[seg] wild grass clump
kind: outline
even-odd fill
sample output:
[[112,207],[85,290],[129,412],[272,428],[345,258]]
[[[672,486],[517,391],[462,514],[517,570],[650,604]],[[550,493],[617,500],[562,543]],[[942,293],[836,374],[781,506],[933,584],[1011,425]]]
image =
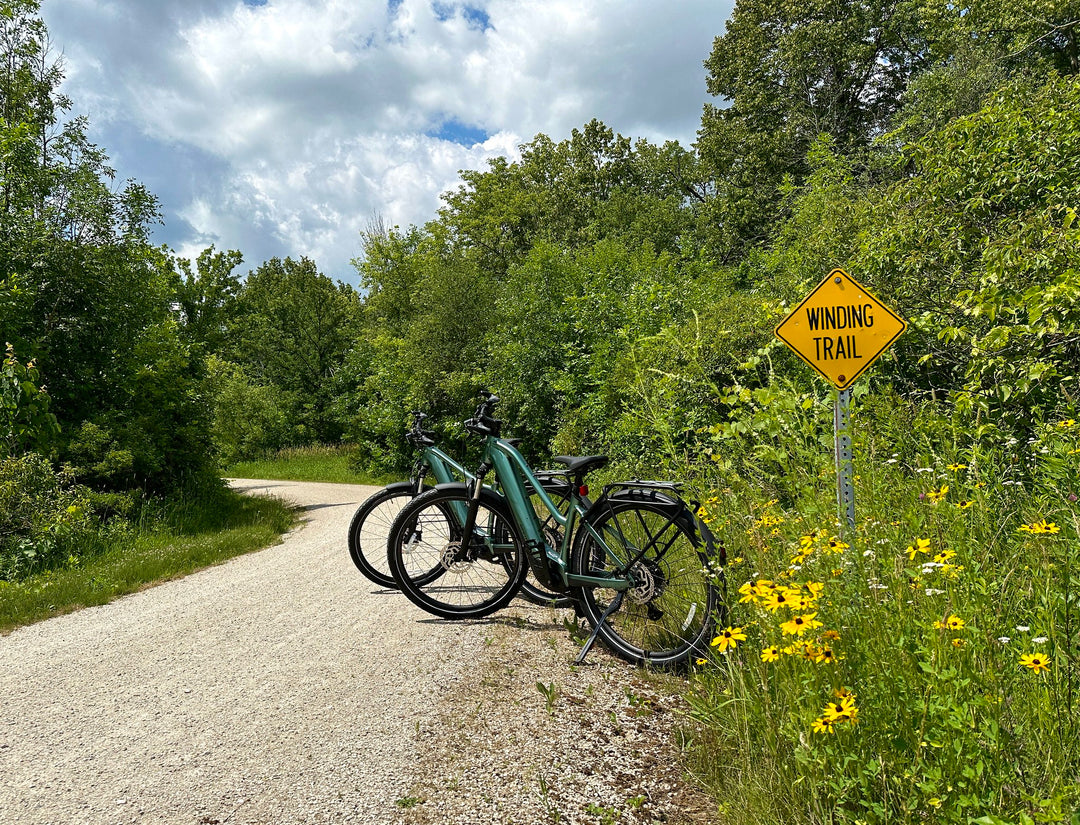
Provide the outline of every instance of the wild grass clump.
[[879,434],[856,431],[857,526],[854,534],[838,535],[835,513],[835,475],[819,471],[815,495],[773,499],[737,483],[714,490],[703,513],[727,542],[730,621],[694,674],[691,695],[694,716],[703,723],[697,751],[699,768],[715,791],[726,823],[1075,822],[1080,805],[1080,537],[1080,425],[1065,417],[1034,428],[1028,438],[969,442],[909,432],[904,443],[882,445]]
[[243,478],[276,479],[340,483],[361,483],[382,484],[389,480],[358,470],[351,458],[351,448],[329,445],[283,448],[260,459],[238,462],[225,469],[225,476]]

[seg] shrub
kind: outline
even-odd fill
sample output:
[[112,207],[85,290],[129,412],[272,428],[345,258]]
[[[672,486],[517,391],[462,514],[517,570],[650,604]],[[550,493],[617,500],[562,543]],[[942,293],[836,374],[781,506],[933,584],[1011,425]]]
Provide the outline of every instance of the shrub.
[[80,557],[97,552],[101,549],[101,524],[95,516],[92,495],[88,489],[74,483],[71,471],[56,472],[46,458],[30,452],[23,456],[4,459],[0,464],[0,579],[11,580],[52,567],[78,563]]

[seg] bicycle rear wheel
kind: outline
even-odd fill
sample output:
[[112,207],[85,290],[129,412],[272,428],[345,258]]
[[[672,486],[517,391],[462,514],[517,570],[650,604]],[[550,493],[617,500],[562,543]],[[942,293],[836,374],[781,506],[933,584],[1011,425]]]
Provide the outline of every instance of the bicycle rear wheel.
[[396,584],[412,602],[426,611],[443,618],[462,619],[483,617],[505,606],[519,590],[526,574],[527,562],[519,533],[507,508],[497,496],[485,493],[481,496],[474,529],[466,542],[458,514],[470,505],[470,499],[466,485],[427,491],[404,507],[392,525],[388,548],[388,563]]
[[644,493],[618,495],[594,508],[578,531],[571,554],[570,569],[574,574],[595,576],[609,574],[630,577],[633,587],[622,592],[597,586],[574,589],[589,623],[596,628],[608,607],[615,605],[597,634],[614,653],[633,663],[669,667],[679,665],[697,652],[706,650],[715,625],[715,614],[720,606],[720,594],[705,570],[708,559],[701,545],[690,511],[682,503]]
[[386,588],[397,589],[387,561],[387,542],[393,522],[403,507],[415,497],[415,487],[402,483],[383,488],[364,501],[354,514],[348,530],[348,546],[351,559],[360,572],[372,582]]

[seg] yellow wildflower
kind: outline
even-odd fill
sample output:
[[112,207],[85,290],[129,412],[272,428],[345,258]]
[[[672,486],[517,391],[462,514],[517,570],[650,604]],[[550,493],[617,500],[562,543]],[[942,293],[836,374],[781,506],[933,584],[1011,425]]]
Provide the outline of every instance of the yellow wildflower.
[[841,553],[850,547],[850,545],[844,542],[837,537],[830,538],[827,544],[826,552],[833,553]]
[[933,503],[937,503],[944,499],[950,487],[946,484],[937,489],[932,490],[926,494],[926,498]]
[[1044,520],[1029,524],[1025,524],[1018,528],[1018,532],[1024,532],[1030,534],[1055,534],[1061,531],[1055,523]]
[[910,560],[914,560],[917,553],[930,554],[931,539],[927,539],[917,538],[915,544],[909,546],[906,551]]
[[737,645],[739,641],[743,641],[747,638],[742,627],[729,627],[723,630],[712,640],[711,645],[717,648],[719,653],[726,654],[729,649],[734,649]]
[[816,612],[803,615],[798,615],[789,620],[781,625],[782,632],[786,635],[794,635],[801,636],[806,632],[822,626],[821,622],[816,620]]
[[1048,657],[1044,654],[1038,652],[1033,654],[1023,654],[1020,658],[1020,664],[1036,673],[1049,671],[1050,667],[1050,663]]

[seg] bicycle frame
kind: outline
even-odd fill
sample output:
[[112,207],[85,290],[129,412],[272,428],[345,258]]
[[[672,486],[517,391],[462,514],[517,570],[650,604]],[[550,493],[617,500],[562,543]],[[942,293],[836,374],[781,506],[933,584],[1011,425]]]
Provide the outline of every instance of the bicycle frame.
[[461,480],[469,481],[474,477],[466,468],[436,446],[425,446],[414,466],[412,476],[417,494],[422,491],[424,480],[429,470],[434,476],[438,484]]
[[[504,439],[487,435],[480,473],[476,477],[482,481],[487,469],[494,468],[500,486],[514,517],[526,540],[526,549],[534,574],[545,585],[602,587],[617,591],[629,590],[634,584],[628,577],[619,577],[609,574],[597,576],[585,576],[568,572],[567,565],[575,524],[585,512],[577,489],[572,489],[567,514],[563,514],[549,497],[525,459],[515,447]],[[557,549],[552,546],[544,535],[525,486],[526,481],[531,485],[554,520],[563,530],[561,546]],[[625,562],[611,554],[606,542],[588,523],[582,522],[584,526],[598,541],[612,559],[621,564]],[[551,581],[553,571],[559,576],[559,582]]]

